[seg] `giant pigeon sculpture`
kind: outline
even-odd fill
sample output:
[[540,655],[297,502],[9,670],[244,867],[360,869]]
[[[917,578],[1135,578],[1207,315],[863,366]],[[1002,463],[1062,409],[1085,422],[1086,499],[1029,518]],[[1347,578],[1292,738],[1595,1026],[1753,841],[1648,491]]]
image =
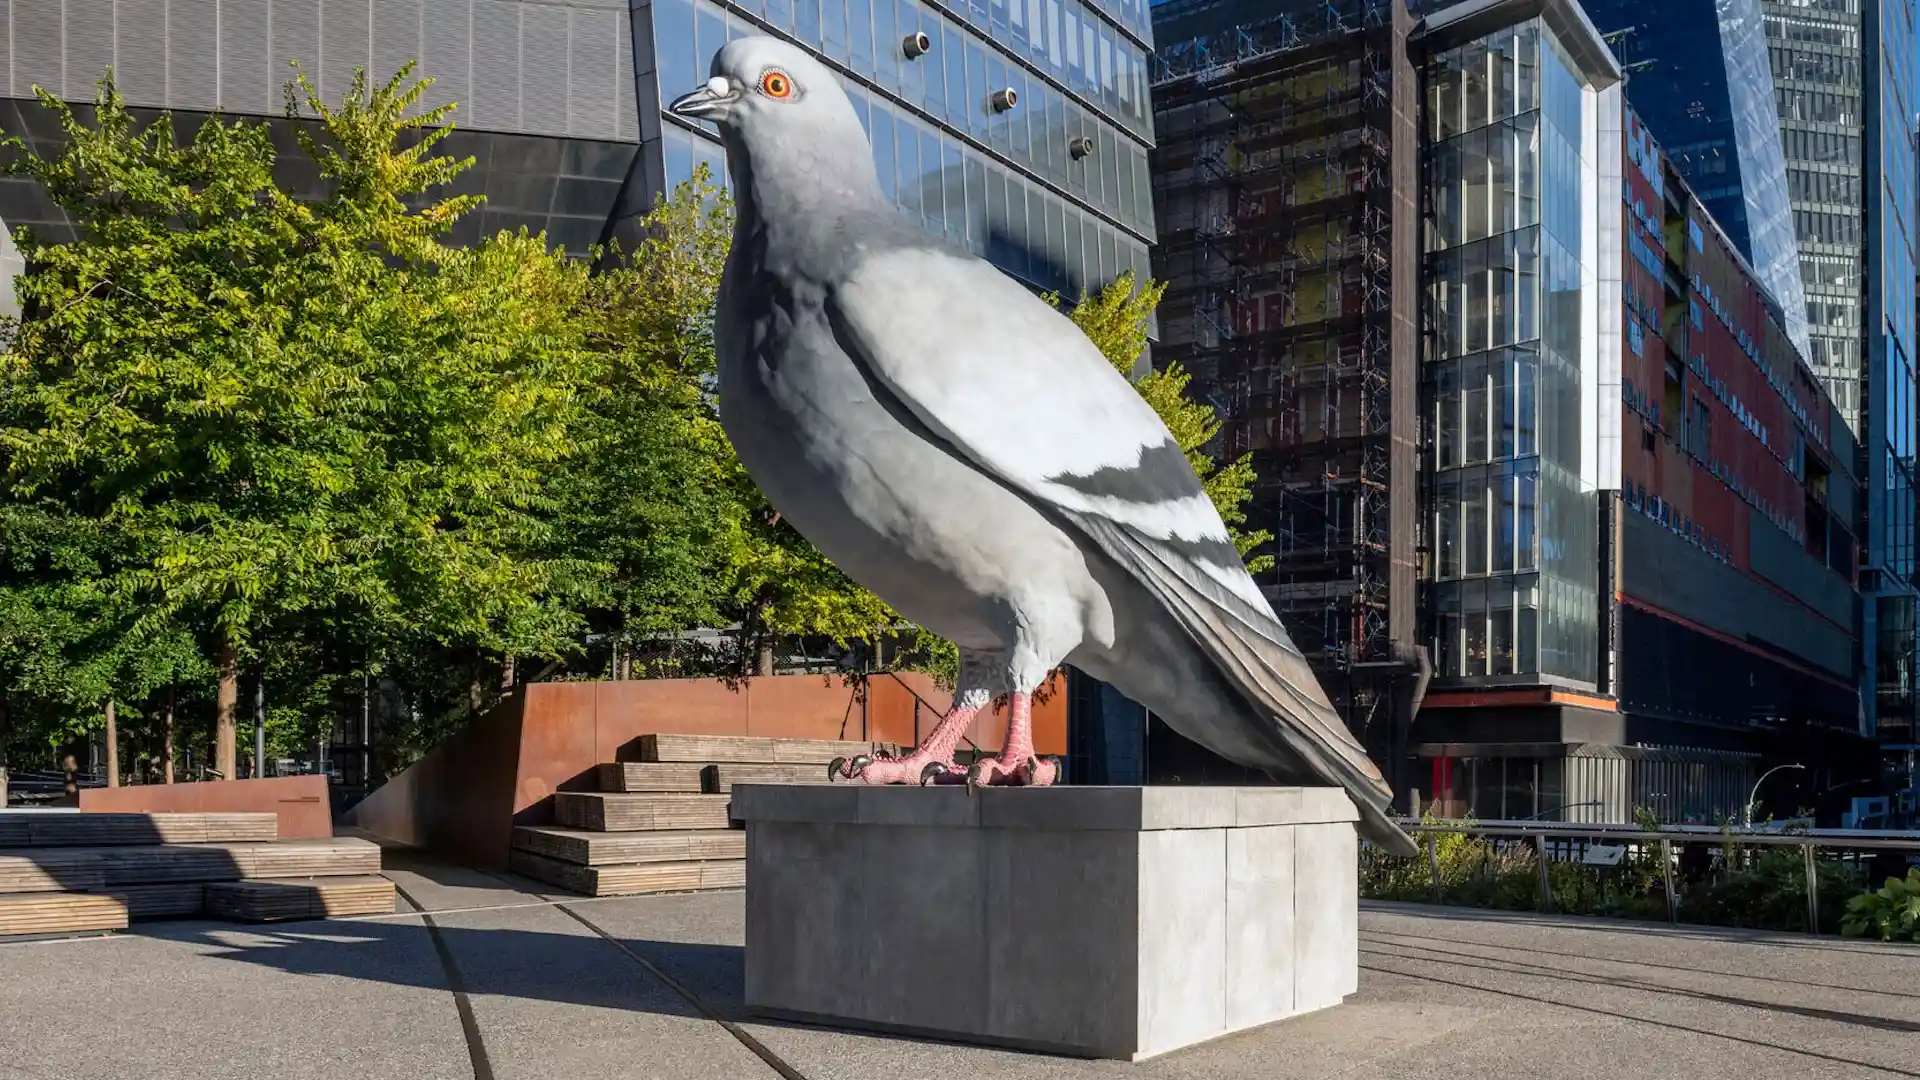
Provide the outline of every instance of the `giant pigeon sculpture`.
[[[1386,813],[1392,792],[1337,714],[1244,567],[1215,508],[1165,424],[1072,322],[992,266],[921,231],[883,197],[863,126],[833,73],[799,49],[765,36],[732,40],[715,57],[707,84],[671,102],[672,113],[714,122],[725,142],[738,219],[719,294],[716,328],[720,418],[744,465],[774,507],[839,567],[916,623],[955,642],[962,658],[953,708],[919,747],[903,758],[858,758],[835,765],[836,777],[878,783],[1051,784],[1058,764],[1034,755],[1030,695],[1063,661],[1107,682],[1212,752],[1293,783],[1341,785],[1352,797],[1368,839],[1403,855],[1416,849]],[[1000,693],[1009,696],[1009,727],[1000,753],[961,770],[953,755],[971,720]]]

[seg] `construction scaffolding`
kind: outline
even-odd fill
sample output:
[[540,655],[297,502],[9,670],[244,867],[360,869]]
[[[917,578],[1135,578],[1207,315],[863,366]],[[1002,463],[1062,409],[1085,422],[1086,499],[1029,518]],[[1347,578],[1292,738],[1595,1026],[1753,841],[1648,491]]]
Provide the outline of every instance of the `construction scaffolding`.
[[1257,477],[1249,524],[1273,532],[1276,567],[1260,582],[1282,619],[1357,732],[1385,721],[1392,678],[1408,671],[1413,643],[1418,299],[1417,91],[1406,39],[1413,23],[1401,0],[1267,1],[1175,0],[1155,6],[1156,210],[1160,233],[1155,275],[1167,281],[1156,360],[1183,364],[1223,420],[1217,452],[1226,461],[1250,455]]

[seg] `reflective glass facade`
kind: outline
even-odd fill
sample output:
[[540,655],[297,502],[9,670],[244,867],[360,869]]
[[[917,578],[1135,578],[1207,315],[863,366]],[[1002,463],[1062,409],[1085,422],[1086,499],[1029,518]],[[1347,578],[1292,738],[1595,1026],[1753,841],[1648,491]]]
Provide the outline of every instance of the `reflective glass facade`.
[[1626,95],[1717,222],[1779,304],[1788,335],[1805,354],[1811,349],[1785,157],[1759,0],[1727,0],[1653,8],[1643,0],[1583,0],[1588,14],[1608,37],[1620,61],[1632,69]]
[[[821,56],[838,72],[869,132],[883,189],[903,211],[932,232],[974,251],[1034,287],[1073,293],[1101,285],[1128,269],[1144,278],[1153,224],[1147,161],[1152,121],[1146,90],[1148,37],[1145,0],[998,0],[946,5],[904,0],[754,0],[741,4],[688,0],[652,0],[634,6],[636,25],[644,15],[652,29],[653,103],[666,101],[705,80],[712,55],[729,39],[762,32],[787,37]],[[723,151],[710,128],[663,115],[648,151],[659,154],[661,186],[683,181],[703,161],[722,177]],[[988,103],[995,91],[1011,89],[1018,103],[1002,112]],[[919,56],[902,46],[914,33],[924,33],[931,47]],[[1076,157],[1072,147],[1082,138],[1090,151]]]
[[1583,403],[1583,327],[1594,299],[1593,211],[1596,202],[1591,96],[1543,23],[1531,20],[1427,59],[1430,198],[1433,214],[1427,241],[1428,302],[1435,336],[1425,364],[1432,414],[1435,676],[1444,677],[1548,676],[1589,685],[1597,678],[1597,505],[1590,479],[1588,412]]
[[1865,182],[1864,142],[1867,129],[1866,43],[1871,31],[1862,11],[1869,0],[1762,0],[1771,69],[1774,79],[1812,340],[1809,362],[1827,383],[1849,426],[1864,439],[1865,352],[1862,340],[1865,272],[1864,217],[1870,185]]
[[1868,71],[1863,149],[1866,181],[1864,251],[1867,270],[1862,341],[1867,367],[1863,445],[1870,474],[1878,474],[1869,503],[1869,555],[1876,570],[1876,596],[1872,605],[1874,718],[1884,742],[1912,743],[1916,712],[1915,659],[1916,555],[1915,551],[1916,297],[1914,109],[1920,106],[1915,90],[1915,12],[1912,0],[1882,0],[1870,7],[1863,22],[1872,31],[1864,42]]
[[1813,338],[1810,360],[1828,384],[1859,441],[1868,494],[1865,521],[1864,686],[1868,727],[1911,732],[1916,707],[1914,617],[1916,599],[1915,530],[1915,172],[1913,122],[1915,106],[1914,0],[1765,0],[1766,28],[1782,120]]

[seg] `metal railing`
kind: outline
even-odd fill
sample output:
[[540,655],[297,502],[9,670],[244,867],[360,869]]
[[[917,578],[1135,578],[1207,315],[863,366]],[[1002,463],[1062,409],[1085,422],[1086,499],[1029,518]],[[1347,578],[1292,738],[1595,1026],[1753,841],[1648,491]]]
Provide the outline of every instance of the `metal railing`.
[[[1509,875],[1530,857],[1536,876],[1534,902],[1540,912],[1556,911],[1554,866],[1591,867],[1605,888],[1604,872],[1615,867],[1637,872],[1657,871],[1666,919],[1669,923],[1712,921],[1683,918],[1686,886],[1711,887],[1713,876],[1753,870],[1763,849],[1798,850],[1805,905],[1805,930],[1821,933],[1822,863],[1858,874],[1875,857],[1904,857],[1906,865],[1920,865],[1920,833],[1880,833],[1857,830],[1770,831],[1767,827],[1726,829],[1704,826],[1673,826],[1650,830],[1632,825],[1546,823],[1529,821],[1441,822],[1430,820],[1400,822],[1422,845],[1431,902],[1446,904],[1449,887],[1441,866],[1442,837],[1461,836],[1478,842],[1482,868]],[[1707,876],[1685,882],[1682,850],[1706,848]],[[1370,848],[1363,855],[1363,896],[1367,895],[1368,858],[1381,870],[1404,870],[1407,863]],[[1480,900],[1494,895],[1482,888]],[[1874,887],[1870,876],[1863,888]],[[1505,870],[1490,864],[1504,862]]]

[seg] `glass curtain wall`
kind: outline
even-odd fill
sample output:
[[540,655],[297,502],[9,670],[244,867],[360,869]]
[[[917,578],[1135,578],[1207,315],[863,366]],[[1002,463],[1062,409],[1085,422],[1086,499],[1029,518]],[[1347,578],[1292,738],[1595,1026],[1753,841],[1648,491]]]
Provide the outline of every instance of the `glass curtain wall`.
[[1426,365],[1433,440],[1433,598],[1438,676],[1467,678],[1545,675],[1592,685],[1597,657],[1597,526],[1594,493],[1582,480],[1581,333],[1584,215],[1597,192],[1586,191],[1580,151],[1586,94],[1571,65],[1537,19],[1432,57],[1428,62],[1429,173],[1434,211],[1427,240],[1429,296],[1435,339]]
[[[1073,0],[1002,0],[941,10],[914,0],[752,0],[738,5],[701,0],[650,0],[658,79],[663,101],[704,79],[712,56],[726,41],[774,28],[854,73],[844,81],[870,136],[883,191],[928,230],[966,247],[1034,286],[1075,295],[1130,270],[1143,279],[1149,271],[1146,240],[1153,231],[1146,139],[1151,131],[1144,48]],[[663,125],[664,175],[669,188],[706,163],[725,184],[720,146],[673,121]],[[914,32],[927,34],[928,52],[909,58],[901,43]],[[1002,88],[1014,91],[1017,106],[997,111],[988,99]],[[1093,150],[1076,157],[1071,147],[1083,137]]]

